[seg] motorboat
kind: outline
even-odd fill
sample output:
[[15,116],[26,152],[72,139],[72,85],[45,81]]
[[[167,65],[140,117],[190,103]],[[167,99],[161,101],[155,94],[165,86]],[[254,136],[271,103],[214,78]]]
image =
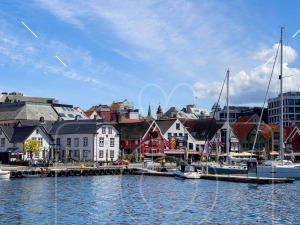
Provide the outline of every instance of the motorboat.
[[0,167],[0,179],[9,179],[10,177],[10,171],[3,171]]
[[196,166],[188,164],[182,164],[178,169],[173,172],[173,174],[177,177],[188,179],[199,179],[201,175],[201,173],[197,171],[197,170]]

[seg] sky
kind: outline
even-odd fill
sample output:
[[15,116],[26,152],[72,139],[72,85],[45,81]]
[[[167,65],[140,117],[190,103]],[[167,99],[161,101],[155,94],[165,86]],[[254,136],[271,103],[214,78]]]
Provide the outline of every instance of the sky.
[[[60,103],[74,105],[86,110],[95,105],[117,102],[127,99],[143,115],[147,115],[149,103],[154,116],[159,103],[165,113],[172,106],[181,109],[189,104],[194,104],[209,111],[214,103],[218,101],[227,70],[230,70],[229,89],[229,105],[263,106],[265,97],[270,98],[276,97],[280,91],[279,78],[279,55],[276,61],[272,78],[271,76],[280,37],[280,29],[284,26],[283,51],[283,91],[300,91],[300,68],[298,55],[300,51],[300,1],[296,0],[132,0],[26,0],[0,0],[0,92],[21,92],[27,96],[56,98]],[[222,93],[219,104],[223,107],[226,103],[226,87]],[[270,88],[267,93],[270,78]]]

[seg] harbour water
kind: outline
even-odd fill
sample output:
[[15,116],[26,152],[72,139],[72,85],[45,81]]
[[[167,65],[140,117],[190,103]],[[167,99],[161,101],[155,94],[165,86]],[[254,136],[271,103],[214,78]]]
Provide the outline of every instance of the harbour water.
[[27,178],[11,180],[0,180],[0,224],[138,224],[261,224],[300,224],[300,181],[296,181],[292,184],[261,185],[203,180],[184,180],[171,177],[161,177],[129,175],[123,176],[93,176],[71,177],[43,178],[33,179]]

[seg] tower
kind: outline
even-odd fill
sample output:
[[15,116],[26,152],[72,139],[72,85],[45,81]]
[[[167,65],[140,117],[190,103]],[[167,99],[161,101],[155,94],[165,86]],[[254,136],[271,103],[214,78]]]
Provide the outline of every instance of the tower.
[[163,112],[161,108],[160,104],[159,104],[156,114],[157,115],[157,119],[162,119],[163,116]]

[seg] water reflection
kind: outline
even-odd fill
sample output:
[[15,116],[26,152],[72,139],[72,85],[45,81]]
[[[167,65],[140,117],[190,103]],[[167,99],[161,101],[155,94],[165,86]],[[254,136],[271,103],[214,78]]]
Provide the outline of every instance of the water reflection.
[[136,176],[126,176],[101,176],[79,177],[68,177],[33,179],[19,179],[0,182],[1,193],[0,198],[0,224],[49,224],[300,224],[299,215],[299,180],[293,184],[259,185],[199,180],[183,180],[166,177]]

